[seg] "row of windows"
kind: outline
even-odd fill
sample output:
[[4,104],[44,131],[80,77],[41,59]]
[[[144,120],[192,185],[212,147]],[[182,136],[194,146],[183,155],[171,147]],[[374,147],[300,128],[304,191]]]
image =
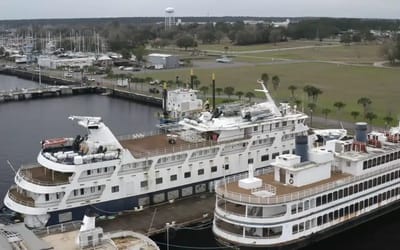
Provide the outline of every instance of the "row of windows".
[[174,155],[166,157],[162,157],[157,160],[157,164],[170,162],[177,161],[182,161],[186,159],[187,158],[187,154],[181,154],[177,155]]
[[293,204],[291,208],[291,214],[295,214],[307,210],[316,206],[320,206],[325,204],[351,195],[368,189],[385,183],[399,178],[400,174],[400,170],[398,170],[393,172],[359,183],[352,186],[347,187],[331,193],[316,197],[315,199],[308,200],[297,204]]
[[[268,161],[269,159],[269,154],[265,154],[267,155],[262,155],[261,158],[262,163],[264,161]],[[274,159],[280,155],[280,154],[281,153],[277,152],[275,153],[274,153],[270,156],[272,156],[272,159]],[[284,150],[286,151],[282,151],[282,154],[290,154],[290,150]],[[295,152],[294,148],[292,151],[293,155]]]
[[395,160],[400,159],[400,151],[396,152],[393,152],[389,154],[364,161],[363,164],[363,170],[373,167]]
[[86,171],[86,175],[89,176],[96,173],[99,174],[103,173],[101,172],[107,173],[109,171],[115,170],[116,168],[116,166],[111,167],[99,168],[95,170],[88,170]]
[[[81,196],[87,193],[89,193],[89,190],[85,190],[85,188],[79,188],[81,189],[77,189],[73,190],[73,195],[76,196]],[[93,187],[90,187],[90,193],[94,193],[96,191],[96,187],[95,186],[91,186]],[[97,191],[101,191],[101,186],[97,186]]]
[[[287,121],[283,121],[281,126],[284,127],[285,127],[289,124],[288,123]],[[278,122],[279,123],[275,123],[274,126],[275,128],[279,128],[280,127],[280,123]],[[253,131],[258,131],[259,126],[254,126],[253,129]],[[261,127],[262,133],[264,130],[264,126],[268,126],[269,125],[262,125]],[[269,127],[269,130],[272,130],[273,124],[270,124]],[[290,121],[291,124],[293,125],[295,124],[295,120]],[[298,120],[298,123],[300,123],[304,120]]]
[[[163,182],[163,177],[160,177],[156,178],[156,184],[162,184]],[[204,175],[205,171],[203,168],[202,169],[198,169],[197,173],[199,176]],[[176,181],[177,179],[177,174],[172,174],[174,175],[170,175],[170,181]],[[148,186],[148,182],[146,181],[142,181],[141,184],[141,188],[144,188]],[[211,173],[213,173],[217,172],[218,169],[217,166],[212,166],[211,169]],[[184,173],[184,178],[189,178],[191,177],[191,173],[190,171]],[[229,164],[226,164],[222,167],[226,170],[230,169],[229,168]]]
[[295,234],[311,228],[312,227],[319,226],[332,221],[348,215],[378,203],[396,196],[400,194],[400,188],[396,188],[382,193],[350,205],[343,208],[338,209],[334,211],[310,220],[292,226],[292,233]]

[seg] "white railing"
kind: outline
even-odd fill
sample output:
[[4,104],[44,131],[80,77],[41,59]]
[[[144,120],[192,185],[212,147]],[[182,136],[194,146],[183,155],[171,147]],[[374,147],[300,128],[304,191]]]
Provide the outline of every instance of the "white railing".
[[[230,191],[226,188],[226,184],[236,182],[241,179],[247,177],[247,174],[243,174],[238,176],[228,177],[230,178],[220,180],[216,182],[215,190],[217,194],[224,198],[236,201],[245,203],[260,204],[272,204],[285,203],[297,200],[330,190],[352,183],[368,178],[372,176],[376,176],[382,173],[389,171],[400,167],[397,165],[391,165],[393,166],[388,166],[373,172],[358,176],[350,176],[336,181],[323,184],[313,188],[306,189],[301,191],[295,192],[289,194],[273,196],[274,197],[259,197],[252,195],[244,194]],[[256,175],[260,175],[258,172]]]
[[277,194],[276,193],[276,187],[272,185],[268,184],[264,184],[264,185],[258,188],[251,189],[252,193],[263,191],[265,191],[272,194],[273,195]]
[[39,236],[42,236],[52,234],[61,233],[65,232],[72,231],[79,229],[82,223],[82,221],[70,221],[72,222],[68,222],[60,224],[49,226],[48,226],[44,228],[38,228],[32,229],[33,233]]
[[[56,180],[50,181],[43,181],[36,179],[32,177],[32,173],[29,170],[33,168],[42,167],[39,165],[35,165],[31,164],[33,165],[22,165],[18,172],[17,171],[17,176],[31,183],[36,184],[43,186],[54,186],[65,185],[70,183],[69,178],[65,181],[54,181]],[[52,171],[54,170],[50,170],[48,171]]]

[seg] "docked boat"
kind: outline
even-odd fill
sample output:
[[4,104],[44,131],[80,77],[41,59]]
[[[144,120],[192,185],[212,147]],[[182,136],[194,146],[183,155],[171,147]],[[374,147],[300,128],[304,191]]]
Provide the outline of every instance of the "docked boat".
[[8,190],[3,203],[10,209],[23,215],[25,224],[30,227],[39,227],[81,219],[87,207],[93,210],[99,215],[113,215],[126,210],[132,211],[142,209],[148,206],[214,190],[215,181],[225,176],[233,176],[247,171],[247,163],[252,161],[255,169],[267,168],[278,155],[294,152],[295,145],[294,140],[295,136],[307,134],[308,128],[305,124],[307,116],[286,103],[277,106],[264,86],[262,90],[266,96],[266,101],[249,106],[238,106],[216,110],[200,112],[196,116],[180,119],[179,125],[165,133],[157,132],[150,134],[136,134],[116,137],[99,117],[70,116],[70,119],[83,127],[86,134],[75,138],[60,138],[43,140],[36,164],[20,167],[15,177],[15,184]]
[[322,146],[311,148],[315,138],[303,137],[296,138],[296,154],[287,154],[278,156],[270,169],[255,170],[251,164],[247,174],[223,179],[217,182],[215,188],[217,194],[213,230],[217,240],[223,244],[238,246],[242,249],[251,248],[276,249],[296,249],[334,234],[396,209],[400,206],[400,125],[387,132],[372,132],[367,135],[367,123],[356,123],[356,138],[348,140],[329,140]]

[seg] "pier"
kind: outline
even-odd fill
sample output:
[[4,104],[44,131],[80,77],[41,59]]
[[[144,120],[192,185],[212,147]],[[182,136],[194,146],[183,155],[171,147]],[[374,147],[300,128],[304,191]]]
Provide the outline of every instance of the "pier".
[[119,230],[130,230],[142,233],[148,236],[152,236],[164,232],[168,229],[177,230],[180,228],[185,227],[199,223],[203,223],[211,221],[213,217],[215,202],[215,193],[202,193],[204,194],[189,197],[187,198],[178,200],[172,203],[166,203],[150,207],[140,211],[127,212],[117,216],[113,219],[96,220],[96,224],[101,227],[107,232]]
[[[94,85],[83,84],[75,80],[62,79],[45,75],[41,75],[41,82],[48,85],[34,89],[17,89],[6,91],[0,91],[0,102],[19,101],[52,97],[57,97],[84,94],[102,94],[134,101],[154,106],[161,107],[162,105],[162,98],[156,96],[125,88],[107,84],[101,85],[98,83]],[[39,76],[37,72],[32,72],[8,68],[0,69],[0,74],[15,76],[24,79],[39,82]]]

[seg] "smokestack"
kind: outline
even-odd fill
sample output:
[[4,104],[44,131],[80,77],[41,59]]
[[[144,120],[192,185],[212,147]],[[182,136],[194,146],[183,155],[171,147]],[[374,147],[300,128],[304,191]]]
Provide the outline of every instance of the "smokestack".
[[356,140],[358,142],[366,143],[367,141],[367,123],[365,122],[358,122],[355,124],[355,128]]
[[308,160],[308,137],[303,135],[304,136],[296,136],[295,139],[295,154],[301,157],[301,162],[309,161]]
[[213,73],[212,76],[212,100],[213,104],[212,109],[214,112],[216,107],[215,94],[215,73]]

